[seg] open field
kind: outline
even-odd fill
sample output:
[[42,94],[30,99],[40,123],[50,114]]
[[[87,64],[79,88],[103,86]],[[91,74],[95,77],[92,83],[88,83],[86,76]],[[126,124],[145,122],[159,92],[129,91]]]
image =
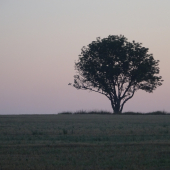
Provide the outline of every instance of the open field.
[[92,115],[78,114],[74,115],[68,114],[61,114],[59,115],[17,115],[11,116],[0,115],[0,170],[59,170],[111,170],[170,170],[170,115]]

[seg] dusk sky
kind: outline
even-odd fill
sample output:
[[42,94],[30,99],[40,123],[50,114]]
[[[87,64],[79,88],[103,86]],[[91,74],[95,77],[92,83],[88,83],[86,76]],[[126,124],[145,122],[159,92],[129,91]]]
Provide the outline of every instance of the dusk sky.
[[66,111],[91,110],[101,110],[112,111],[110,101],[103,95],[93,92],[78,90],[68,85],[68,83],[73,83],[73,76],[75,75],[74,64],[81,52],[81,48],[96,40],[96,37],[104,38],[110,35],[123,35],[130,41],[134,40],[143,44],[144,47],[149,48],[149,53],[152,53],[155,59],[160,61],[160,74],[164,79],[163,85],[159,87],[152,93],[148,93],[144,91],[140,90],[135,93],[134,97],[125,104],[123,111],[145,112],[156,111],[165,111],[170,112],[170,104],[169,100],[170,92],[170,41],[170,0],[74,0],[29,0],[25,1],[21,0],[0,0],[0,114],[53,114]]

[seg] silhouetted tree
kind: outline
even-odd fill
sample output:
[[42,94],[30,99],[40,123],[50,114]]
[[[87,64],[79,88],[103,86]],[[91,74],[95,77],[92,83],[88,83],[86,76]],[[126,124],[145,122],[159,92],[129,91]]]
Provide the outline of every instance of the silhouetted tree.
[[106,38],[101,39],[100,37],[91,43],[86,47],[85,46],[81,49],[81,53],[79,56],[79,60],[75,64],[75,68],[78,74],[74,76],[74,82],[73,86],[77,89],[90,90],[104,95],[111,101],[111,105],[113,109],[114,113],[121,113],[126,102],[133,97],[135,92],[140,89],[150,93],[151,92],[157,88],[155,87],[161,86],[163,81],[161,76],[156,76],[159,72],[159,68],[158,66],[159,60],[154,60],[153,55],[148,53],[149,49],[141,46],[141,43],[132,42],[128,42],[124,36],[111,35]]

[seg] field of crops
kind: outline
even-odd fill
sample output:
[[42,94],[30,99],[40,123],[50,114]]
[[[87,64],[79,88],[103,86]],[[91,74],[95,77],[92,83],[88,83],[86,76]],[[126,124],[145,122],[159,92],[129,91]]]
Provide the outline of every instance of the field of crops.
[[59,115],[13,115],[8,116],[4,115],[0,115],[0,170],[71,170],[136,170],[170,170],[170,115],[114,115],[80,114],[61,114]]

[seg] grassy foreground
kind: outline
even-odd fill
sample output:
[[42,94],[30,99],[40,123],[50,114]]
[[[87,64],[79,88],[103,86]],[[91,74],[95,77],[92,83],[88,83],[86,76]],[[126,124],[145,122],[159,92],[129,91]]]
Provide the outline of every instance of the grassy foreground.
[[0,170],[71,170],[142,170],[170,170],[170,115],[119,115],[78,114],[60,114],[58,115],[19,115],[11,116],[0,115]]

